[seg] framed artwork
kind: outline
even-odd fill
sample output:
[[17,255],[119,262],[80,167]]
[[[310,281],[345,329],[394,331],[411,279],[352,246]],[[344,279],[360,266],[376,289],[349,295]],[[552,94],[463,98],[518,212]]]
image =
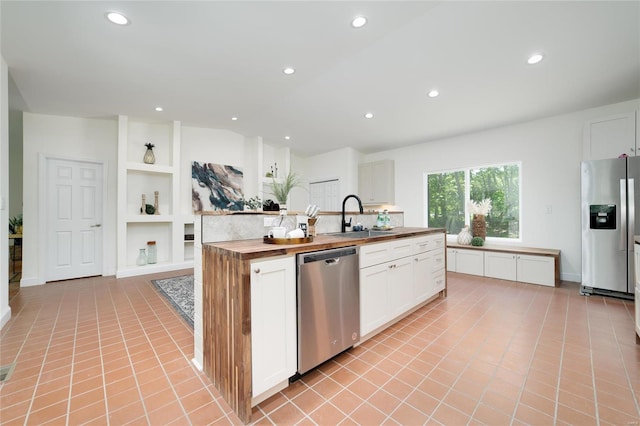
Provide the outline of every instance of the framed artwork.
[[194,213],[220,210],[239,211],[243,210],[244,205],[243,200],[243,173],[242,169],[234,166],[192,161],[192,204]]

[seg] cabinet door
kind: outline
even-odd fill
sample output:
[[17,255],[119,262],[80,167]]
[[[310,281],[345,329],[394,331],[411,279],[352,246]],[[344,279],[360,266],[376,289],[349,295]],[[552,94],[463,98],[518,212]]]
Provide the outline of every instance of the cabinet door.
[[485,276],[495,278],[515,281],[517,276],[516,257],[513,253],[486,252],[484,255],[484,272]]
[[454,249],[447,248],[447,271],[454,272],[456,272],[456,250]]
[[252,378],[253,396],[259,395],[294,375],[297,369],[296,320],[295,257],[291,257],[251,262],[251,318],[252,366]]
[[545,256],[523,255],[517,255],[517,281],[555,287],[555,262],[554,258]]
[[616,158],[623,153],[632,156],[637,155],[636,140],[636,111],[616,115],[590,121],[585,126],[584,133],[583,160],[593,160],[611,158]]
[[635,327],[638,338],[640,338],[640,286],[636,283],[635,290]]
[[364,204],[394,204],[395,201],[394,192],[395,185],[394,180],[394,164],[392,160],[383,160],[375,162],[360,164],[358,168],[358,184],[360,196]]
[[360,269],[360,314],[361,336],[364,336],[378,327],[388,322],[391,318],[391,308],[388,282],[390,271],[387,264],[382,264]]
[[428,252],[424,253],[421,253],[414,256],[413,272],[414,292],[415,299],[414,306],[422,302],[431,296],[434,288],[433,277],[433,252]]
[[391,316],[395,317],[402,314],[415,305],[414,290],[413,257],[407,257],[389,262],[388,267],[390,271],[388,284],[391,303]]
[[484,275],[484,257],[482,251],[470,250],[464,250],[456,249],[456,271],[460,273],[464,273],[482,276]]

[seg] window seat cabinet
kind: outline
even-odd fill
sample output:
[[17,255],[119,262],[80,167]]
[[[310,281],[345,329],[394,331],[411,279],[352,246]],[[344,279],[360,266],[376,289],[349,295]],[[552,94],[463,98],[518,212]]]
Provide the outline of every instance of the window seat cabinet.
[[489,244],[481,247],[476,247],[451,243],[447,243],[447,271],[457,272],[508,280],[554,287],[560,283],[560,250],[523,247],[502,246]]

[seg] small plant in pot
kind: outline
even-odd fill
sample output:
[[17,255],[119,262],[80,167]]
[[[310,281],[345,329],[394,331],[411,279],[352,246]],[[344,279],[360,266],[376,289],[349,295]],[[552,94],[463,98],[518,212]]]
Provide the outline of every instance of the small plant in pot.
[[248,199],[243,199],[244,206],[245,210],[251,210],[255,211],[261,208],[262,208],[262,202],[259,197],[255,196]]
[[289,172],[282,181],[277,181],[274,177],[272,184],[272,191],[274,196],[280,205],[280,210],[286,210],[286,205],[288,197],[290,192],[293,188],[302,186],[302,180],[297,174],[293,172]]

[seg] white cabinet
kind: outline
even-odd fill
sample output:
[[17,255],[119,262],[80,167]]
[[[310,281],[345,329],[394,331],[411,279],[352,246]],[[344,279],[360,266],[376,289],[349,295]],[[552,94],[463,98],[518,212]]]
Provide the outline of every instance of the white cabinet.
[[358,168],[358,184],[359,196],[364,204],[383,205],[381,204],[394,204],[395,200],[394,192],[395,190],[395,181],[394,164],[393,160],[383,160],[374,162],[360,164]]
[[391,320],[391,309],[389,291],[390,293],[389,279],[390,272],[386,263],[372,266],[360,269],[360,318],[361,336],[364,336],[379,327]]
[[251,334],[252,356],[252,393],[254,398],[276,386],[295,374],[297,367],[296,306],[295,261],[294,256],[256,261],[251,262]]
[[[185,225],[193,224],[193,215],[182,211],[179,204],[180,196],[179,174],[181,122],[168,122],[154,123],[132,120],[125,116],[119,116],[118,144],[117,237],[117,265],[116,276],[121,277],[145,274],[193,267],[193,243],[185,242]],[[147,241],[155,241],[157,249],[157,263],[137,267],[136,262],[139,251],[147,246]],[[142,202],[142,194],[146,197],[145,204],[155,205],[154,191],[158,192],[158,214],[149,215],[141,214]],[[156,161],[153,165],[142,162],[147,143],[152,143]]]
[[636,339],[636,343],[640,343],[640,244],[635,244],[635,281],[635,321]]
[[555,286],[555,261],[553,257],[520,254],[497,252],[484,252],[484,275],[488,277],[543,285],[552,287]]
[[414,264],[413,268],[414,278],[413,277],[415,305],[421,303],[444,289],[445,285],[444,271],[445,267],[444,234],[438,234],[425,237],[416,238],[414,244]]
[[360,249],[360,296],[361,336],[365,336],[380,327],[399,317],[430,297],[445,289],[446,283],[444,272],[444,234],[436,234],[423,237],[404,238],[388,242],[363,245]]
[[447,251],[447,271],[484,276],[484,259],[483,252],[479,250],[448,248]]
[[629,156],[634,156],[638,155],[638,144],[636,138],[637,115],[636,111],[631,111],[626,113],[610,116],[590,121],[586,123],[584,128],[583,155],[583,160],[592,160],[612,158],[616,158],[623,153]]

